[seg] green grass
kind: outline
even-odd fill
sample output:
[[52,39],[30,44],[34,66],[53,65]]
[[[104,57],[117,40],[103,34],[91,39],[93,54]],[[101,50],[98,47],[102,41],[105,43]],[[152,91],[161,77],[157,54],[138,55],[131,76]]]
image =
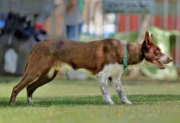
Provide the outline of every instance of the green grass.
[[[0,83],[0,123],[58,123],[123,123],[180,123],[180,82],[136,82],[132,81],[127,83],[123,82],[125,90],[127,94],[129,99],[133,102],[133,105],[125,105],[120,102],[112,87],[110,87],[111,92],[113,100],[116,104],[112,106],[106,105],[103,103],[99,87],[97,80],[78,81],[56,80],[38,89],[34,94],[34,105],[27,104],[26,97],[26,90],[24,89],[19,95],[17,99],[16,105],[11,106],[8,103],[12,88],[16,84],[17,78],[5,79],[0,79],[1,82],[5,81],[9,83]],[[12,83],[8,81],[13,81]]]

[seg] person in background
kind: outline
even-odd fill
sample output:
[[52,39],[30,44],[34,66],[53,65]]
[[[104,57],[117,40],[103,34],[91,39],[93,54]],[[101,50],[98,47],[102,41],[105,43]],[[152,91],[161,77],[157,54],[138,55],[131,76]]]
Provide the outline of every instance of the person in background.
[[81,33],[82,23],[83,25],[83,19],[82,14],[79,9],[78,6],[78,4],[79,0],[65,0],[66,3],[67,1],[66,6],[66,20],[65,18],[66,22],[65,21],[66,25],[66,31],[67,37],[71,40],[75,41],[79,40],[79,37]]

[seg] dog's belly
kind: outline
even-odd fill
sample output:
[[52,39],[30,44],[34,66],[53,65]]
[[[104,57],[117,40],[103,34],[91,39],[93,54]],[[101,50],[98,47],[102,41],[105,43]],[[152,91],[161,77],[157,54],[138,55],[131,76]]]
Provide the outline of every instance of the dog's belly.
[[123,66],[117,63],[113,63],[115,64],[108,64],[104,66],[103,70],[98,73],[99,74],[104,74],[106,76],[114,78],[118,77],[119,75],[123,70]]

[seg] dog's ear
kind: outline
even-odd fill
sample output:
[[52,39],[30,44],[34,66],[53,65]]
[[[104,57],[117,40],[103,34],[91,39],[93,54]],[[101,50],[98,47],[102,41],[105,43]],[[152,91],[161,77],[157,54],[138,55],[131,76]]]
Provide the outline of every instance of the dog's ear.
[[155,41],[154,40],[153,34],[151,34],[151,42]]
[[150,49],[152,45],[152,42],[149,35],[148,31],[146,31],[145,38],[144,39],[145,45],[147,49]]

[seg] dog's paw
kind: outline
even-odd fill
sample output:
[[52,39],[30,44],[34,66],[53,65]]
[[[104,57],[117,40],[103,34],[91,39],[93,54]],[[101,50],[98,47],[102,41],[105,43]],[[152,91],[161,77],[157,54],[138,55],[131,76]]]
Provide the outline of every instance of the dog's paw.
[[32,98],[30,97],[28,97],[28,103],[32,105],[34,104]]
[[131,105],[133,103],[128,100],[125,100],[121,102],[124,104],[128,104]]
[[112,101],[106,101],[104,102],[108,105],[114,105],[114,102]]
[[111,103],[107,103],[110,105],[114,105],[114,102],[109,102]]

